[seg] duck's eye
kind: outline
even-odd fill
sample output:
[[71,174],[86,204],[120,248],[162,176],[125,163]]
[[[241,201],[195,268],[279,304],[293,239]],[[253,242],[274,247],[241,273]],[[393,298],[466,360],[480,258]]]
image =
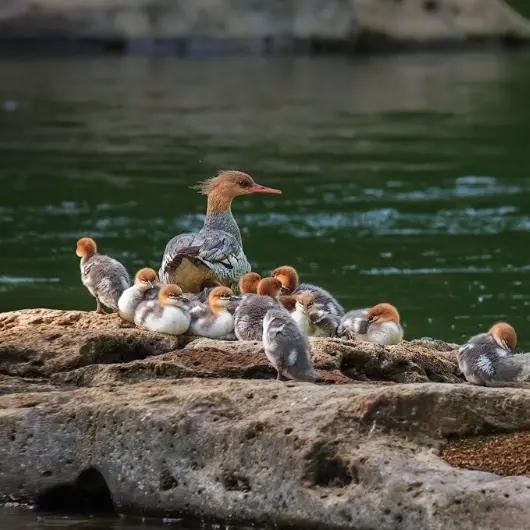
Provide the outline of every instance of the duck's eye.
[[250,183],[246,181],[242,180],[238,182],[238,185],[242,187],[249,187]]

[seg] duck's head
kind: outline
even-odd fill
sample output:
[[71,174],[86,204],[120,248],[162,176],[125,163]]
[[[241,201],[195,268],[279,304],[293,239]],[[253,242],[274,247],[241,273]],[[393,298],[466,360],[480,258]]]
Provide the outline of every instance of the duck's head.
[[499,346],[505,349],[513,350],[517,343],[517,336],[515,331],[513,327],[507,323],[499,322],[494,325],[487,333],[492,336]]
[[272,271],[272,277],[276,278],[281,281],[283,294],[288,294],[295,290],[299,283],[299,276],[295,268],[291,266],[281,266]]
[[282,285],[280,280],[272,277],[268,277],[261,280],[258,285],[257,290],[257,294],[263,296],[269,296],[275,299],[278,299],[281,293]]
[[251,272],[242,276],[239,281],[239,289],[242,294],[256,294],[258,285],[262,277],[257,273]]
[[290,295],[283,295],[279,297],[279,301],[282,305],[289,313],[293,313],[296,309],[296,305],[297,301],[296,296]]
[[76,255],[81,258],[87,258],[92,256],[97,253],[97,246],[94,240],[88,237],[85,237],[78,240],[76,250]]
[[389,322],[400,323],[400,316],[398,311],[393,305],[386,303],[381,303],[374,306],[368,310],[367,317],[369,324],[378,323]]
[[149,268],[142,268],[136,273],[134,285],[141,291],[144,292],[153,287],[158,283],[158,277],[156,273],[153,269]]
[[233,291],[227,287],[221,286],[213,289],[210,293],[208,298],[209,304],[213,312],[217,312],[226,308],[229,304],[233,297]]
[[309,315],[313,311],[315,307],[315,300],[313,294],[304,291],[296,296],[296,311],[297,311],[305,315]]
[[182,289],[178,285],[169,284],[161,288],[159,292],[159,302],[162,307],[170,306],[175,307],[184,308],[184,303],[181,297],[183,293]]
[[228,209],[232,200],[238,196],[256,193],[281,194],[280,190],[269,188],[255,183],[251,176],[241,171],[231,170],[225,170],[220,172],[214,177],[206,180],[193,187],[198,190],[201,194],[208,196],[209,200],[208,212],[221,211]]

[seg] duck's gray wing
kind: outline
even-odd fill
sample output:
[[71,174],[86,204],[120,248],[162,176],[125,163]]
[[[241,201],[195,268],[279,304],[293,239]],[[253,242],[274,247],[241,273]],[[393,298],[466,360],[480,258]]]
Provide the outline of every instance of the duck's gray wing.
[[178,235],[168,242],[164,254],[162,265],[162,269],[173,268],[177,268],[184,256],[194,262],[201,262],[220,263],[229,269],[233,268],[230,258],[237,256],[241,252],[241,248],[234,236],[222,231],[210,231],[195,233]]
[[169,241],[166,247],[160,270],[160,277],[165,281],[180,265],[183,259],[189,260],[193,265],[215,270],[216,274],[231,275],[232,271],[236,268],[244,255],[240,245],[234,236],[226,232],[218,230],[210,230],[197,233],[181,234]]

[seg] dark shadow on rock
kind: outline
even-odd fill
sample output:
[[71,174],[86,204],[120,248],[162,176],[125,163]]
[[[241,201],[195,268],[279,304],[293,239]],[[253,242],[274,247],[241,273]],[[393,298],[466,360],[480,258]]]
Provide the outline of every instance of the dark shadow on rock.
[[37,497],[36,503],[42,511],[55,511],[71,513],[114,513],[114,508],[111,493],[103,476],[98,471],[93,468],[89,468],[81,473],[75,483],[57,485],[45,490]]

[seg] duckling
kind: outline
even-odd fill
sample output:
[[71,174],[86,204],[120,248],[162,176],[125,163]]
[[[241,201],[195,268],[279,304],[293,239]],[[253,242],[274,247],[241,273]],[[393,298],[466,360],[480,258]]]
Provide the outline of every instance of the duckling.
[[162,287],[159,292],[159,296],[158,300],[145,301],[138,305],[134,318],[135,324],[148,330],[175,335],[180,335],[184,333],[189,329],[191,318],[185,303],[182,299],[182,289],[176,285],[169,284]]
[[214,339],[219,339],[230,335],[234,329],[234,320],[233,316],[227,309],[233,297],[233,291],[226,287],[216,287],[211,292],[209,296],[209,307],[192,313],[192,318],[189,332],[193,335],[207,337]]
[[523,381],[530,377],[530,353],[513,355],[513,350],[517,343],[517,336],[513,327],[506,323],[500,322],[491,327],[489,331],[475,336],[459,349],[458,356],[458,364],[467,381],[473,384],[485,386],[506,386],[512,383]]
[[263,320],[268,310],[275,308],[284,311],[290,318],[290,315],[278,301],[281,290],[281,283],[277,278],[263,278],[259,283],[257,288],[258,294],[250,294],[240,303],[235,312],[234,325],[235,334],[238,340],[250,340],[261,341],[263,334]]
[[96,313],[105,314],[102,305],[112,309],[114,313],[119,311],[118,304],[119,299],[123,292],[131,286],[130,278],[128,273],[124,266],[118,261],[110,257],[103,255],[97,253],[97,246],[94,240],[85,236],[77,241],[76,255],[81,258],[80,266],[82,283],[96,300],[97,304]]
[[[123,292],[118,301],[119,314],[126,321],[134,322],[134,314],[139,304],[146,299],[152,299],[153,294],[158,297],[158,291],[157,287],[158,278],[155,271],[149,268],[143,268],[136,273],[134,284]],[[146,298],[149,292],[150,298]]]
[[293,313],[295,311],[296,307],[297,299],[296,295],[281,295],[278,299],[281,304],[289,313]]
[[327,313],[340,317],[344,316],[344,310],[335,298],[327,291],[317,286],[310,284],[299,284],[299,275],[295,268],[290,266],[282,266],[277,268],[272,272],[272,276],[278,278],[282,283],[283,289],[281,294],[291,294],[295,295],[304,291],[308,291],[314,295],[316,308]]
[[341,320],[338,330],[339,336],[349,339],[358,339],[385,345],[394,345],[399,343],[403,338],[403,330],[400,324],[400,317],[396,308],[388,303],[380,303],[369,309],[355,310],[348,312]]
[[291,315],[293,319],[304,333],[309,336],[326,337],[331,337],[336,336],[339,318],[315,308],[315,297],[308,291],[299,293],[296,297],[295,311]]
[[262,278],[257,272],[251,272],[244,275],[240,278],[239,285],[240,292],[242,295],[247,294],[258,294],[258,286]]
[[258,285],[262,278],[259,274],[254,272],[251,272],[244,275],[240,278],[239,285],[239,289],[241,294],[233,296],[231,301],[228,306],[227,309],[231,314],[235,314],[235,312],[240,303],[251,294],[257,294]]
[[320,374],[314,370],[307,338],[291,317],[289,313],[282,308],[276,309],[268,309],[263,319],[263,329],[262,334],[264,347],[267,358],[277,371],[277,380],[292,379],[299,381],[312,382],[320,378]]

